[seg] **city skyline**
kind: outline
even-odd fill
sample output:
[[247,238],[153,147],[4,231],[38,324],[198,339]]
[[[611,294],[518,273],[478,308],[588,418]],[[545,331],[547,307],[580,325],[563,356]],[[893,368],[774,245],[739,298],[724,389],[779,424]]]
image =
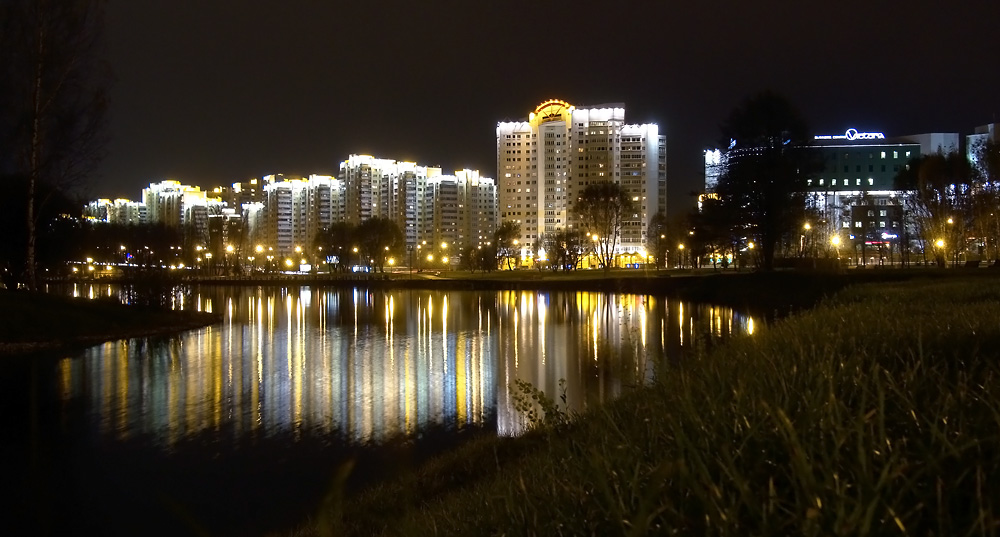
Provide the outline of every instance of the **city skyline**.
[[432,8],[389,1],[374,6],[293,3],[277,8],[267,2],[189,4],[153,0],[140,3],[114,3],[107,5],[107,59],[117,78],[112,88],[109,154],[89,188],[111,198],[137,190],[149,181],[171,177],[195,184],[223,184],[277,172],[334,174],[341,154],[383,154],[451,169],[476,169],[495,175],[494,133],[498,117],[515,121],[545,99],[558,98],[583,105],[622,101],[635,123],[657,123],[667,136],[671,209],[690,205],[683,195],[700,183],[701,150],[717,145],[718,123],[748,95],[769,88],[784,94],[801,109],[816,134],[841,133],[849,128],[893,134],[927,132],[971,133],[975,126],[993,122],[999,109],[994,90],[1000,82],[999,59],[989,55],[991,24],[1000,17],[1000,6],[983,0],[945,7],[927,1],[839,4],[835,7],[783,1],[733,5],[712,11],[698,5],[614,4],[587,2],[508,3],[486,6],[446,2]]

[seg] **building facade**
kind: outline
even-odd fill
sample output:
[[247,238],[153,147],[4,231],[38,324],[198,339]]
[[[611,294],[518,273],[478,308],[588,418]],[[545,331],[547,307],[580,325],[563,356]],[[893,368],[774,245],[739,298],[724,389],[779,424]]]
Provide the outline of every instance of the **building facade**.
[[386,218],[395,222],[403,233],[408,251],[419,245],[447,243],[455,250],[472,246],[477,246],[490,240],[496,225],[496,187],[492,178],[482,177],[477,170],[461,170],[452,175],[445,175],[439,167],[422,166],[412,162],[401,162],[364,155],[353,155],[341,163],[339,177],[343,185],[343,208],[342,221],[358,224],[372,217]]
[[[819,221],[810,223],[809,234],[815,243],[860,246],[862,251],[867,247],[894,248],[916,233],[908,227],[905,216],[910,193],[895,187],[895,177],[908,166],[911,160],[933,153],[947,154],[959,150],[959,137],[957,133],[931,133],[888,138],[882,133],[859,132],[849,128],[843,135],[816,135],[811,145],[823,159],[823,169],[803,185],[807,206],[816,216]],[[727,150],[705,150],[705,189],[709,193],[713,192],[727,165]]]
[[544,235],[580,226],[572,208],[578,196],[590,184],[613,182],[620,185],[635,205],[636,211],[625,219],[616,253],[635,253],[644,251],[645,230],[651,216],[658,211],[666,212],[666,139],[656,124],[626,125],[624,104],[611,104],[588,107],[576,107],[564,101],[552,99],[539,104],[526,120],[497,124],[498,220],[517,222],[521,228],[520,246],[522,260],[531,260]]

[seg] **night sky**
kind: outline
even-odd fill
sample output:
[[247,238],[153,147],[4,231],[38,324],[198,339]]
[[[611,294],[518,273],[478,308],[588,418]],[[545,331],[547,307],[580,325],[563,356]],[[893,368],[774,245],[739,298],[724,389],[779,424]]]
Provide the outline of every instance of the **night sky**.
[[543,99],[559,98],[578,105],[624,102],[628,123],[657,122],[668,137],[668,179],[672,210],[689,206],[687,194],[702,181],[701,150],[715,146],[720,122],[746,96],[768,88],[786,95],[800,109],[815,133],[842,133],[849,127],[895,135],[936,131],[970,133],[975,126],[1000,120],[1000,48],[996,36],[1000,5],[997,0],[820,2],[795,0],[689,2],[489,1],[123,0],[109,2],[106,27],[107,58],[116,77],[112,90],[109,154],[89,188],[91,197],[139,197],[143,185],[168,178],[209,188],[271,173],[336,174],[338,163],[353,152],[444,167],[446,172],[467,167],[495,177],[495,129],[497,121],[523,119]]

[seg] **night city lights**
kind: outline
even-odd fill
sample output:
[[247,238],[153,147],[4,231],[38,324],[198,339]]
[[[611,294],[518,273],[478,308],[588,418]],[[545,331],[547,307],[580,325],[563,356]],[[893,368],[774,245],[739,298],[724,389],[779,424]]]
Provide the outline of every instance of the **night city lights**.
[[994,53],[1000,2],[870,2],[852,5],[767,0],[716,5],[669,2],[362,2],[6,0],[0,4],[0,181],[0,395],[5,535],[222,536],[403,535],[995,535],[1000,532],[1000,374],[1000,56]]

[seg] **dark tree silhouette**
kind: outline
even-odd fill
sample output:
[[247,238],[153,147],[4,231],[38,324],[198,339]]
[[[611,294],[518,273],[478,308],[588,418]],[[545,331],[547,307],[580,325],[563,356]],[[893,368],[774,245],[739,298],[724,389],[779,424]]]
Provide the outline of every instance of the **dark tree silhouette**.
[[1000,264],[1000,143],[989,141],[971,147],[974,159],[973,174],[974,183],[971,203],[972,211],[973,233],[980,238],[982,246],[982,257],[992,259],[995,264]]
[[775,93],[764,92],[747,99],[731,113],[722,126],[722,143],[728,148],[726,162],[719,180],[716,192],[726,212],[730,213],[758,246],[764,270],[772,270],[776,247],[784,236],[799,228],[803,224],[805,201],[804,186],[807,180],[822,169],[822,161],[819,153],[809,147],[808,128],[799,113],[787,99]]
[[337,271],[344,272],[348,270],[355,245],[356,230],[354,226],[348,222],[335,222],[330,226],[321,230],[314,239],[313,248],[317,250],[322,249],[324,260],[328,255],[336,258],[335,266]]
[[930,251],[938,264],[943,267],[948,253],[955,257],[965,245],[965,238],[971,226],[972,213],[971,204],[973,187],[972,178],[972,169],[966,157],[957,153],[947,155],[933,154],[911,160],[895,179],[896,188],[913,192],[911,208],[924,248],[925,255]]
[[0,134],[5,151],[0,152],[0,161],[7,175],[25,177],[27,186],[25,197],[25,255],[23,272],[28,288],[36,288],[36,242],[39,210],[48,200],[40,195],[43,184],[63,190],[86,177],[96,166],[103,154],[105,139],[103,135],[107,70],[97,57],[103,17],[103,2],[98,0],[6,0],[0,6],[0,98]]
[[646,237],[646,242],[648,250],[647,254],[654,257],[655,261],[654,264],[657,270],[666,266],[667,253],[669,249],[669,240],[673,239],[668,234],[669,223],[666,215],[662,212],[658,212],[651,217],[647,226]]
[[356,235],[362,262],[376,271],[384,272],[385,265],[389,258],[397,257],[401,255],[404,244],[404,237],[398,225],[389,218],[373,217],[361,223],[356,230]]
[[506,265],[508,270],[512,270],[518,260],[519,252],[518,238],[521,234],[520,224],[512,221],[503,221],[494,233],[494,242],[498,263],[501,267]]
[[590,246],[585,243],[582,231],[561,229],[543,236],[542,243],[553,270],[572,270],[577,268],[580,259]]
[[615,249],[620,236],[623,221],[626,215],[634,212],[632,201],[620,185],[610,182],[603,182],[586,186],[575,204],[574,211],[582,223],[583,228],[593,237],[598,237],[595,241],[595,252],[605,272],[609,271],[614,261]]

